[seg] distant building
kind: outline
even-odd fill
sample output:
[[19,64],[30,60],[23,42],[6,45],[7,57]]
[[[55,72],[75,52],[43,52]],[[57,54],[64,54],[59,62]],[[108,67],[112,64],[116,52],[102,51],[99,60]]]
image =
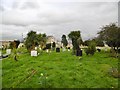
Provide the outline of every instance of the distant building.
[[15,41],[13,40],[0,40],[0,48],[8,48],[11,42]]
[[46,43],[49,44],[47,43],[51,43],[55,42],[56,44],[56,40],[55,37],[51,36],[47,36],[47,40]]
[[73,47],[72,43],[68,43],[67,48],[70,47],[71,50]]
[[61,41],[57,40],[56,43],[56,47],[60,47],[58,48],[62,47],[62,45]]

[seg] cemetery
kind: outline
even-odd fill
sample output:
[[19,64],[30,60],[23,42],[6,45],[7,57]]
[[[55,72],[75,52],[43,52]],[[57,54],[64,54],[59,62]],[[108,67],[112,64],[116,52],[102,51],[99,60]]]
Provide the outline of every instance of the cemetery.
[[[50,88],[60,88],[58,87],[65,88],[117,88],[118,86],[118,77],[116,73],[116,76],[114,72],[112,75],[113,70],[115,69],[117,74],[118,63],[118,59],[117,58],[109,57],[109,53],[103,50],[100,52],[96,52],[94,55],[94,57],[90,55],[86,55],[83,49],[82,54],[82,56],[71,55],[72,51],[73,50],[67,51],[67,50],[63,52],[62,50],[59,52],[59,49],[55,49],[57,50],[50,52],[52,53],[48,53],[45,51],[36,56],[36,52],[32,51],[31,53],[27,53],[25,52],[26,50],[20,52],[24,52],[24,54],[18,54],[17,61],[14,60],[12,54],[7,58],[4,58],[2,61],[2,82],[3,88]],[[33,55],[30,54],[32,54],[33,53]]]
[[116,90],[120,90],[120,0],[0,0],[0,13],[1,19],[0,26],[1,30],[0,35],[0,90],[15,89],[31,89],[43,89],[47,90],[52,89],[84,89],[96,89],[103,90],[101,89]]
[[98,43],[94,40],[84,41],[83,43],[80,33],[80,31],[73,31],[68,34],[68,37],[71,39],[72,43],[72,47],[68,46],[68,42],[65,35],[62,36],[61,44],[55,41],[50,42],[51,41],[50,39],[48,44],[47,42],[46,44],[46,35],[44,34],[36,34],[36,32],[32,31],[30,31],[23,44],[19,48],[20,41],[18,40],[11,42],[9,48],[6,49],[2,48],[0,53],[1,57],[0,63],[2,63],[2,87],[5,88],[118,88],[118,80],[120,77],[119,69],[118,68],[118,62],[120,59],[119,46],[111,47],[113,43],[109,43],[108,46],[96,46]]

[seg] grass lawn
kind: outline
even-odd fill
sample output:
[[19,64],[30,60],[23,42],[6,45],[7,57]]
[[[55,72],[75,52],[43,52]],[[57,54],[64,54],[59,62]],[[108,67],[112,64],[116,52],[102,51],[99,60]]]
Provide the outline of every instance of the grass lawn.
[[37,57],[31,57],[30,54],[26,53],[27,54],[20,54],[18,58],[18,61],[14,61],[12,56],[2,60],[2,87],[5,88],[50,88],[117,88],[118,86],[118,78],[115,78],[109,75],[108,72],[111,67],[119,68],[118,67],[118,59],[110,57],[109,57],[108,53],[102,52],[96,52],[94,56],[86,56],[86,54],[84,52],[82,58],[80,58],[71,54],[71,52],[65,51],[66,52],[55,53],[57,52],[52,52],[48,54],[49,53],[44,52]]

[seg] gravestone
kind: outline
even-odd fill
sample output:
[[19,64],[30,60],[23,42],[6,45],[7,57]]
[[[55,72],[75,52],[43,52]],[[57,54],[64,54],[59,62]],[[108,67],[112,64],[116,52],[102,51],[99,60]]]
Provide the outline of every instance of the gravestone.
[[70,51],[70,47],[68,47],[68,51]]
[[33,50],[31,52],[31,56],[37,56],[37,51]]
[[11,54],[11,49],[7,49],[6,51],[6,55],[7,53],[8,55]]
[[56,52],[60,52],[60,48],[56,48]]
[[49,51],[47,48],[46,50],[47,54]]
[[67,50],[70,51],[70,49]]
[[0,50],[0,56],[2,56],[2,52]]
[[76,56],[82,56],[82,50],[78,49],[76,52]]
[[35,47],[35,50],[37,50],[37,47]]
[[70,47],[67,48],[70,49]]
[[9,57],[7,56],[9,55],[5,54],[1,56],[3,57],[1,58],[4,58]]
[[97,49],[98,52],[101,52],[101,49]]

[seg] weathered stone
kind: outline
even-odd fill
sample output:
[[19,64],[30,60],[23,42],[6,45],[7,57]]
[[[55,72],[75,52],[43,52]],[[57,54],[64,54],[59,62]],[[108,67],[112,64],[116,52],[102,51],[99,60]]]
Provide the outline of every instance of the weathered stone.
[[11,49],[7,49],[6,51],[6,55],[7,53],[8,55],[11,54]]
[[31,56],[37,56],[37,51],[33,50],[31,52]]

